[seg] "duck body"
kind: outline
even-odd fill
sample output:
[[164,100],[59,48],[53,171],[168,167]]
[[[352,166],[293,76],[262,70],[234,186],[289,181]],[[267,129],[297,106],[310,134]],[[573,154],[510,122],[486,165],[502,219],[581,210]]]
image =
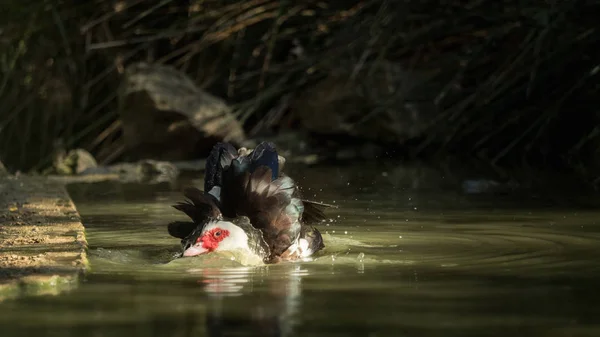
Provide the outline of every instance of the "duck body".
[[195,188],[188,188],[183,192],[188,201],[179,203],[173,206],[188,215],[192,222],[170,222],[168,229],[171,235],[181,239],[183,258],[219,251],[241,250],[245,253],[256,255],[266,263],[270,263],[307,258],[325,247],[319,230],[310,225],[325,219],[324,208],[331,206],[302,199],[299,188],[291,178],[282,173],[284,159],[278,155],[274,145],[263,141],[251,153],[244,148],[237,150],[229,143],[221,143],[215,145],[207,159],[203,192]]

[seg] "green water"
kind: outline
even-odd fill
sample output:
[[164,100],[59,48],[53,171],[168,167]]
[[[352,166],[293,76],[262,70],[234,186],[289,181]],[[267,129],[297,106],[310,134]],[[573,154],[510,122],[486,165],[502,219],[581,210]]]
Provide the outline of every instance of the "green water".
[[597,290],[600,279],[600,212],[589,207],[593,200],[584,197],[587,207],[578,207],[577,198],[558,193],[551,196],[528,189],[500,195],[464,193],[456,182],[443,176],[425,177],[404,171],[320,169],[294,171],[309,197],[339,205],[339,209],[329,212],[330,220],[318,227],[325,233],[326,250],[311,262],[262,266],[242,266],[231,256],[181,259],[169,262],[178,250],[178,240],[168,237],[166,223],[183,217],[168,206],[181,198],[177,190],[187,184],[148,186],[106,184],[70,186],[70,190],[86,225],[93,270],[79,288],[58,296],[26,298],[0,303],[1,336],[405,336],[600,336],[600,297]]

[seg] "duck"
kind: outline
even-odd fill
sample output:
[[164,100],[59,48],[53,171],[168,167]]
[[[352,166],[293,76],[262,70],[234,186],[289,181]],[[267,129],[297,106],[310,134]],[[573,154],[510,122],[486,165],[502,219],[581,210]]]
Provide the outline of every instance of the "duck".
[[175,221],[168,224],[168,233],[173,237],[181,239],[181,257],[191,257],[212,253],[238,250],[245,254],[250,254],[269,264],[287,261],[306,260],[325,247],[321,233],[313,225],[325,219],[325,209],[335,206],[302,198],[300,189],[293,179],[284,173],[285,158],[279,155],[273,142],[261,142],[252,151],[242,147],[237,149],[230,143],[220,142],[213,147],[206,161],[203,191],[193,187],[184,188],[183,194],[187,199],[172,206],[186,214],[192,221]]

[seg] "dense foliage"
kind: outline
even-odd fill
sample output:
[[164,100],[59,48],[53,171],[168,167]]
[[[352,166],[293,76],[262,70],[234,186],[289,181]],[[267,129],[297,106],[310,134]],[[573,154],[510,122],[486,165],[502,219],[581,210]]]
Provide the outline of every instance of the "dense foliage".
[[[226,0],[34,1],[9,1],[0,15],[0,157],[10,169],[40,169],[50,164],[54,140],[63,139],[69,147],[86,147],[103,163],[115,161],[123,151],[117,109],[116,90],[125,65],[139,60],[172,64],[190,75],[200,86],[232,103],[248,131],[253,129],[286,94],[294,94],[336,72],[346,74],[346,83],[376,81],[370,74],[384,62],[427,72],[436,112],[420,135],[411,141],[410,154],[417,156],[443,151],[477,156],[495,164],[518,160],[547,165],[568,164],[572,167],[594,167],[598,161],[599,122],[598,117],[600,38],[596,15],[600,4],[588,1],[408,1],[374,0],[322,1]],[[393,91],[364,113],[369,118],[386,118],[407,100],[401,91]]]

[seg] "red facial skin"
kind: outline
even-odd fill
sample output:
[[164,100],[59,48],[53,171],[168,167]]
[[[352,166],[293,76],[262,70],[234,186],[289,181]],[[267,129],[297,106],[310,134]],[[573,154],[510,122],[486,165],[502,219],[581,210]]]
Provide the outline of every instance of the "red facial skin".
[[202,248],[206,249],[209,252],[216,250],[220,242],[224,239],[230,235],[229,231],[217,227],[205,233],[200,237],[196,240],[196,244],[202,242]]

